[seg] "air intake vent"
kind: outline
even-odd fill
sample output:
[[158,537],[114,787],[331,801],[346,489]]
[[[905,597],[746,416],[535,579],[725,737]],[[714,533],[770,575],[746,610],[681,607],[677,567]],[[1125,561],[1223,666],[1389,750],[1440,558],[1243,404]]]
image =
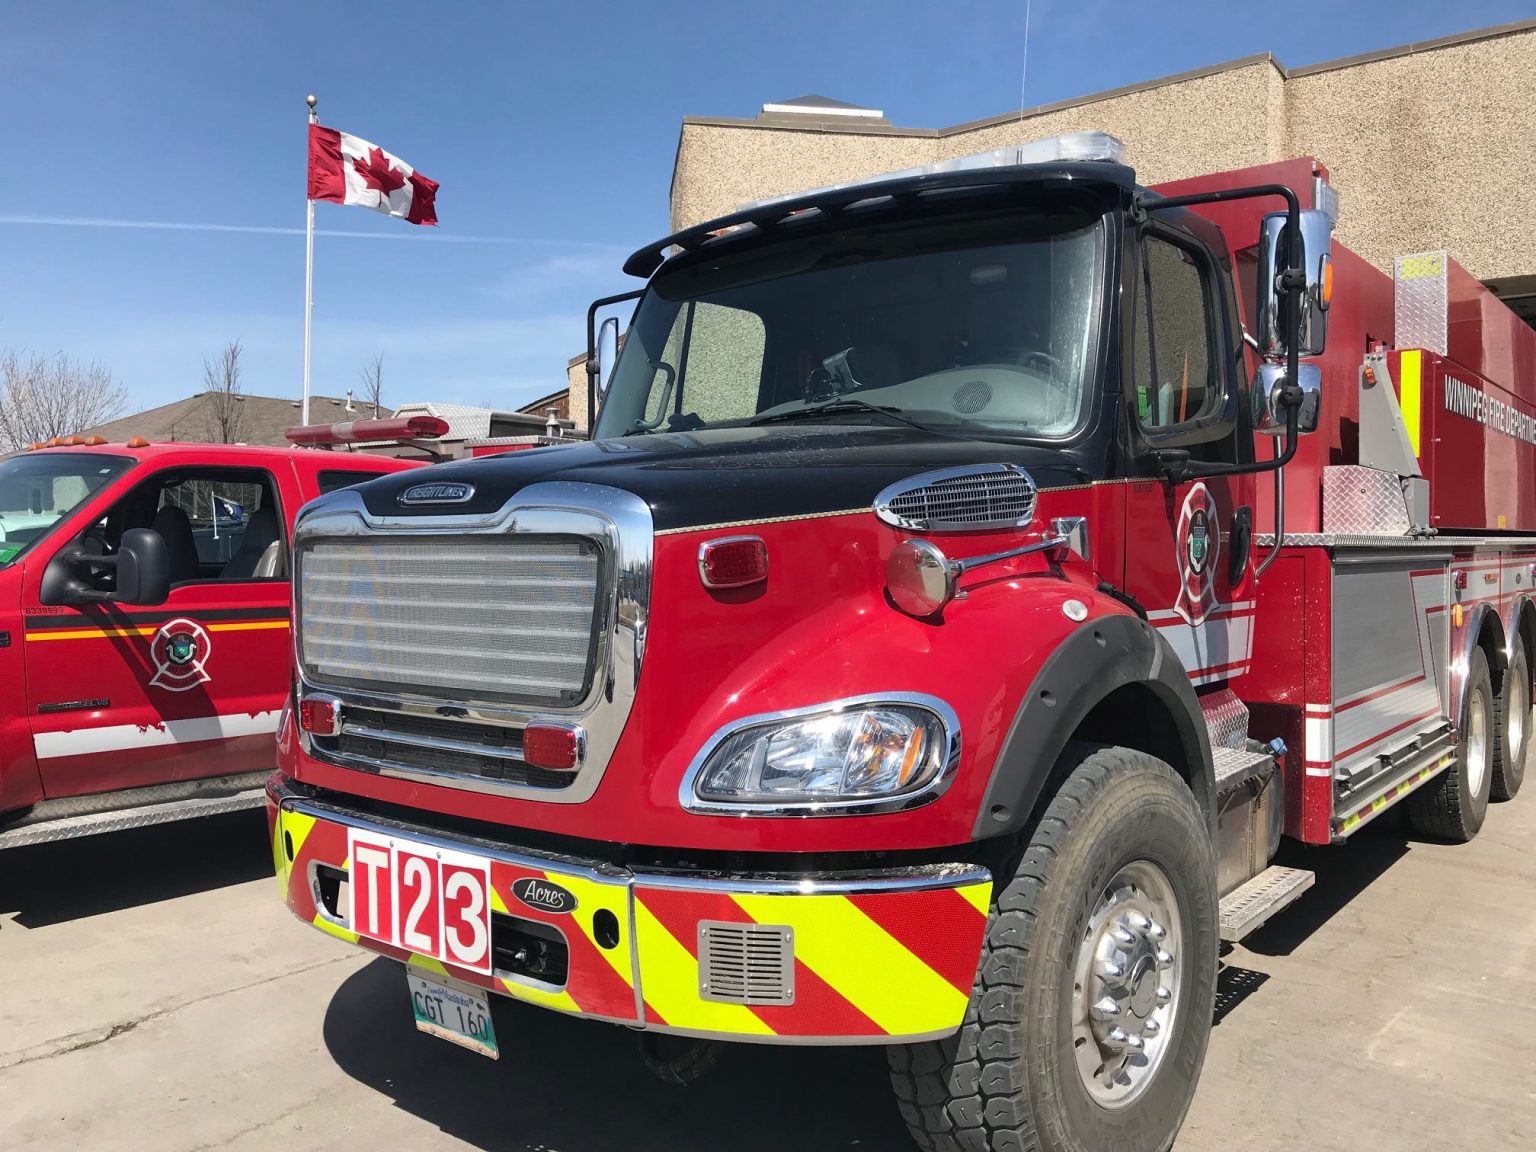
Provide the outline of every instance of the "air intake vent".
[[884,522],[911,532],[973,531],[1025,526],[1033,518],[1037,489],[1029,474],[1014,465],[991,464],[919,474],[894,484],[879,493],[874,501],[875,514]]
[[699,990],[703,1000],[750,1005],[789,1005],[794,1003],[793,931],[789,926],[700,921],[698,926]]

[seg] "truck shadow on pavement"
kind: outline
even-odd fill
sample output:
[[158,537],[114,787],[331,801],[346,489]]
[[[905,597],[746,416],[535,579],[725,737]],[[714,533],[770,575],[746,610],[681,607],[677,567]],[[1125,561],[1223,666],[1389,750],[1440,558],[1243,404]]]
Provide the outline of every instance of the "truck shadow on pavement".
[[0,917],[13,915],[18,924],[30,929],[144,905],[271,876],[272,854],[263,811],[253,810],[0,851]]
[[559,1148],[563,1152],[714,1152],[727,1147],[734,1152],[818,1152],[857,1147],[879,1152],[910,1147],[887,1082],[884,1053],[879,1049],[728,1045],[717,1068],[693,1087],[679,1088],[660,1082],[641,1065],[636,1035],[619,1027],[576,1019],[497,998],[494,1019],[502,1056],[496,1063],[415,1030],[400,965],[381,958],[348,978],[333,997],[324,1022],[324,1040],[337,1065],[355,1080],[394,1100],[398,1107],[487,1152]]

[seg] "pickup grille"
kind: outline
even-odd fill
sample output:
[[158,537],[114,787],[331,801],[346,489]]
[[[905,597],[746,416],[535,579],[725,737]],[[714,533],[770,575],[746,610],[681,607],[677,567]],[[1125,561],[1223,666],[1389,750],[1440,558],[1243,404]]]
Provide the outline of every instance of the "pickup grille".
[[601,556],[596,543],[583,537],[508,536],[437,536],[409,539],[374,536],[358,539],[322,539],[301,550],[298,569],[299,658],[306,678],[313,684],[407,693],[453,701],[505,702],[540,707],[571,707],[585,698],[590,690],[599,621]]

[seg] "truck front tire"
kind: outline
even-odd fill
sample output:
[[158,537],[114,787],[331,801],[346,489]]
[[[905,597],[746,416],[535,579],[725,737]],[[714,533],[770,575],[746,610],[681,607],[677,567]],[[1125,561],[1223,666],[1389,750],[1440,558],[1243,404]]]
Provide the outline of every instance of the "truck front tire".
[[942,1040],[888,1048],[892,1083],[910,1132],[924,1152],[1096,1152],[1108,1148],[1160,1152],[1170,1147],[1193,1098],[1211,1027],[1218,960],[1218,907],[1213,850],[1204,818],[1186,784],[1164,762],[1131,749],[1076,745],[1068,749],[1065,778],[1036,824],[1014,872],[996,890],[973,994],[959,1034]]

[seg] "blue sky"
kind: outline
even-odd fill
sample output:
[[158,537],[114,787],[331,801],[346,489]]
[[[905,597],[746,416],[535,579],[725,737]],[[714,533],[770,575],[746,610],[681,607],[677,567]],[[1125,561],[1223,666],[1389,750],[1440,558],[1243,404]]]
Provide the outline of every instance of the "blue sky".
[[[0,54],[6,109],[0,123],[0,346],[100,361],[112,368],[141,408],[197,391],[203,362],[232,338],[244,341],[247,392],[297,397],[301,386],[306,92],[319,95],[322,122],[378,143],[440,182],[436,232],[357,208],[317,204],[314,391],[335,396],[355,385],[362,362],[384,352],[386,402],[433,399],[513,408],[563,384],[565,360],[582,350],[584,308],[591,298],[632,287],[618,269],[624,255],[666,230],[668,183],[683,115],[753,116],[761,103],[814,92],[883,109],[897,125],[941,126],[1000,113],[1019,104],[1025,0],[741,3],[653,0],[642,3],[114,3],[13,0],[5,8]],[[1174,0],[1131,5],[1100,0],[1037,0],[1032,4],[1027,103],[1063,99],[1269,50],[1291,67],[1534,16],[1533,0],[1296,0],[1280,5]],[[261,232],[86,226],[84,219],[275,229]]]

